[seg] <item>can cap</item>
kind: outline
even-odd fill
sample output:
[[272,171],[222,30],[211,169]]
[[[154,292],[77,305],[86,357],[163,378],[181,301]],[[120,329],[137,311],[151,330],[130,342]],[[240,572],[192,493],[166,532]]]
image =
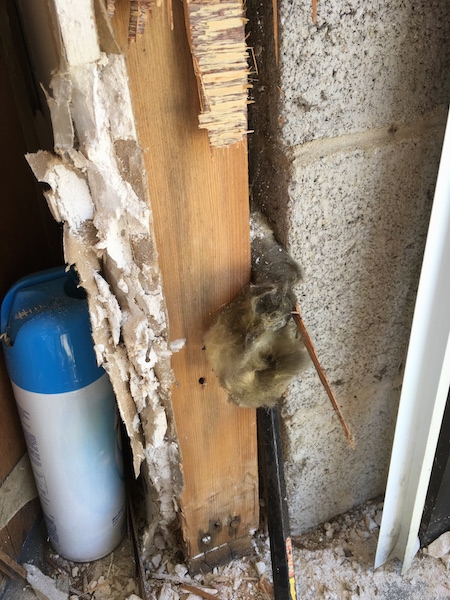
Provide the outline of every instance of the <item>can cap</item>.
[[77,390],[94,382],[104,374],[103,368],[98,367],[93,345],[86,293],[78,285],[78,278],[73,268],[66,271],[64,266],[26,276],[14,284],[5,296],[1,308],[0,323],[7,369],[11,380],[22,389],[44,394],[61,393]]

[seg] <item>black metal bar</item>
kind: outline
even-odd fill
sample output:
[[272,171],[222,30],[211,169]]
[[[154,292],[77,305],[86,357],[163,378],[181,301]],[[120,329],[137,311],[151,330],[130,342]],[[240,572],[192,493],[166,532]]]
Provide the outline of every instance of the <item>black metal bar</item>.
[[269,409],[261,408],[257,410],[260,463],[260,474],[266,506],[272,565],[275,600],[296,600],[295,579],[287,499],[284,472],[279,413],[279,408],[276,406]]
[[450,508],[449,504],[450,492],[450,391],[449,391],[440,431],[428,488],[419,533],[420,542],[422,547],[426,547],[443,533],[450,529]]

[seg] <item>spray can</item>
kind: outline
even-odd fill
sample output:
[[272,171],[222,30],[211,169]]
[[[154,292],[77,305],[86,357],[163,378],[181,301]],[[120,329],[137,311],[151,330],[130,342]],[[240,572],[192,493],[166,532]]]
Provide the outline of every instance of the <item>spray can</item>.
[[85,291],[79,288],[75,271],[58,268],[31,275],[19,280],[9,291],[2,302],[0,323],[6,364],[18,409],[50,540],[55,550],[69,560],[86,562],[98,559],[112,551],[123,538],[126,528],[126,502],[118,415],[113,390],[107,374],[96,362]]

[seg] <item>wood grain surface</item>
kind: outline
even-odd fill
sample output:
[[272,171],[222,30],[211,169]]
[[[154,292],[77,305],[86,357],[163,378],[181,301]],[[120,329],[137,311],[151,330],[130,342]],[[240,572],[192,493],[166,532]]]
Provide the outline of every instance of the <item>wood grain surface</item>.
[[254,410],[238,408],[230,402],[207,363],[203,346],[203,335],[221,307],[231,300],[250,279],[250,263],[247,149],[245,141],[226,149],[211,150],[206,131],[198,128],[199,100],[185,28],[182,2],[173,5],[174,32],[170,28],[166,12],[155,8],[144,35],[127,46],[128,2],[118,2],[114,21],[117,37],[126,55],[134,108],[140,140],[144,152],[159,260],[168,310],[171,340],[186,338],[185,348],[173,356],[173,368],[176,380],[173,390],[173,407],[182,454],[185,488],[179,501],[183,532],[188,559],[243,537],[258,525],[258,497],[256,419]]

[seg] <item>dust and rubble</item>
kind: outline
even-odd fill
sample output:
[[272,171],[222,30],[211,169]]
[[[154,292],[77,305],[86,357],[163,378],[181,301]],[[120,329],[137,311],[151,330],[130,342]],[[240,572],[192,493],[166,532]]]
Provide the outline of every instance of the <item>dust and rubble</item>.
[[[270,573],[269,547],[267,538],[260,536],[254,539],[255,551],[253,556],[234,561],[227,565],[215,568],[211,573],[190,576],[179,547],[166,548],[162,537],[155,541],[159,547],[154,555],[144,562],[144,581],[137,574],[138,568],[131,538],[126,537],[115,551],[100,560],[89,563],[76,563],[65,559],[58,555],[48,546],[44,563],[46,568],[41,565],[42,570],[32,565],[26,565],[33,573],[36,580],[45,581],[45,600],[138,600],[196,600],[200,599],[229,600],[237,598],[244,600],[269,600],[273,597]],[[19,596],[7,592],[3,600],[32,600],[36,597],[40,598],[38,589],[29,581],[32,585],[22,589]]]
[[297,594],[301,599],[371,600],[376,597],[382,600],[406,599],[437,600],[448,600],[450,596],[449,576],[446,559],[434,559],[425,549],[417,555],[410,570],[402,577],[401,572],[401,561],[392,560],[375,570],[373,566],[384,501],[380,498],[368,502],[300,536],[294,538],[294,550],[296,573]]
[[[303,600],[372,600],[376,597],[380,600],[450,600],[450,534],[446,533],[417,555],[407,575],[401,576],[401,562],[394,560],[375,570],[373,566],[383,507],[382,498],[368,502],[293,539],[297,597]],[[253,539],[254,551],[252,555],[231,562],[208,573],[191,576],[183,558],[181,548],[177,546],[168,547],[162,536],[156,536],[154,553],[143,562],[143,581],[140,586],[136,570],[135,556],[130,538],[126,538],[114,552],[100,561],[85,564],[71,563],[49,551],[47,562],[47,573],[60,587],[64,581],[68,599],[73,600],[198,600],[206,599],[225,600],[270,600],[274,599],[269,540],[265,534],[258,532]]]

